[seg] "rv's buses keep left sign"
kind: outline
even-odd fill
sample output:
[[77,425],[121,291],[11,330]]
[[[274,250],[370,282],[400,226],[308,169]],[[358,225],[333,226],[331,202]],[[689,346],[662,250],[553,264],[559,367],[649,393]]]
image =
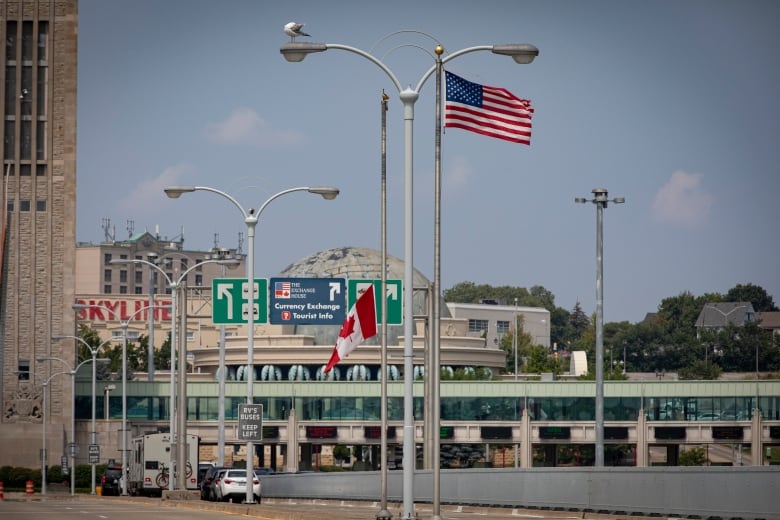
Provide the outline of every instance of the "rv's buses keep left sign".
[[262,426],[263,404],[238,404],[238,439],[246,441],[255,441],[262,440]]

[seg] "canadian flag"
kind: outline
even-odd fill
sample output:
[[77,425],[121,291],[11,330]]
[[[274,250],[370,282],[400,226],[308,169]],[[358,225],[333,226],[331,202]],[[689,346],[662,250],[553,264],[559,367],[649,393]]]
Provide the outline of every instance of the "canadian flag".
[[364,341],[376,335],[377,329],[376,309],[374,289],[373,284],[370,284],[367,290],[360,295],[350,310],[342,326],[332,354],[324,370],[326,374],[340,361],[345,358],[358,346]]

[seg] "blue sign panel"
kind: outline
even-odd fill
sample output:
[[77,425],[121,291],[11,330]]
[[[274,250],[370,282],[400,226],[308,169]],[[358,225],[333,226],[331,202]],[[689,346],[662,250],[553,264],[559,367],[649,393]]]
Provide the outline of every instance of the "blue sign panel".
[[299,324],[342,325],[346,315],[346,288],[345,279],[341,278],[271,278],[269,290],[269,323],[274,324]]

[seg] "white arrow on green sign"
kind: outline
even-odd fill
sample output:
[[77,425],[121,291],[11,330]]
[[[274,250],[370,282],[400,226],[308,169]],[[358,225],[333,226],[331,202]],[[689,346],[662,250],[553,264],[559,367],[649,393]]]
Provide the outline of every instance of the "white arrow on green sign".
[[[248,295],[249,289],[246,278],[214,278],[212,282],[212,319],[214,324],[240,324],[248,322],[249,312]],[[254,313],[253,322],[257,324],[267,324],[268,305],[267,301],[268,283],[267,279],[256,278],[253,290],[254,303],[251,307]]]
[[[403,313],[402,280],[398,279],[388,279],[386,282],[387,314],[387,319],[386,323],[389,325],[401,325],[403,322]],[[350,308],[356,300],[358,293],[362,293],[369,284],[373,284],[375,293],[377,295],[381,294],[381,280],[373,279],[349,279],[347,292],[348,304]],[[376,303],[377,322],[382,324],[381,301],[378,297]]]

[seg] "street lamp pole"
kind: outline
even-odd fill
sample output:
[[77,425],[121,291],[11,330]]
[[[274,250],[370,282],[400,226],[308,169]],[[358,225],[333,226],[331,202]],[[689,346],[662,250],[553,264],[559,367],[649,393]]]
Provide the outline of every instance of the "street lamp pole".
[[[42,406],[43,410],[42,417],[42,440],[41,461],[42,479],[41,492],[44,496],[46,494],[47,480],[47,464],[48,460],[47,453],[46,435],[47,395],[47,388],[51,380],[58,375],[69,374],[71,371],[61,371],[51,375],[42,383],[43,389]],[[43,359],[39,359],[41,362]]]
[[607,207],[609,202],[619,204],[625,202],[625,198],[619,197],[609,200],[607,189],[601,188],[592,189],[594,198],[590,200],[583,198],[575,198],[576,203],[592,202],[596,207],[596,350],[596,385],[595,412],[596,444],[594,465],[601,468],[604,464],[604,388],[603,345],[603,210]]
[[[225,355],[225,325],[221,324],[219,328],[219,358],[218,379],[219,392],[218,403],[218,445],[217,466],[224,467],[225,431],[224,433],[225,415],[225,394],[226,388],[225,384],[226,380]],[[224,248],[213,248],[211,257],[221,260],[233,259],[234,254],[231,250]],[[226,275],[226,266],[222,263],[220,275],[224,278]]]
[[[254,254],[255,229],[260,216],[269,203],[279,197],[293,192],[302,191],[320,195],[327,200],[334,199],[339,193],[338,188],[328,187],[299,187],[287,189],[274,194],[263,203],[256,212],[251,208],[247,212],[235,198],[222,190],[205,186],[170,186],[163,189],[169,198],[179,198],[181,194],[197,191],[205,191],[217,194],[230,201],[241,213],[247,228],[248,247],[246,264],[247,292],[247,354],[248,358],[247,371],[247,404],[253,404],[254,364],[254,327],[256,310],[254,304],[255,295]],[[246,444],[247,458],[246,470],[247,474],[246,483],[246,503],[254,503],[253,485],[254,453],[253,442],[249,439]]]
[[[291,42],[280,47],[281,54],[288,62],[300,62],[309,54],[334,49],[344,50],[358,55],[377,65],[389,78],[398,91],[400,100],[403,105],[404,129],[404,175],[405,179],[404,238],[404,386],[403,465],[403,514],[405,519],[411,519],[414,515],[414,470],[416,458],[415,452],[413,404],[413,341],[414,327],[413,298],[414,271],[413,262],[413,137],[414,107],[422,87],[429,77],[443,64],[464,54],[479,51],[490,51],[496,54],[511,56],[517,63],[530,63],[537,56],[539,51],[535,46],[527,44],[487,45],[470,47],[454,52],[445,58],[440,59],[423,74],[414,90],[411,85],[404,89],[396,76],[382,61],[366,51],[343,44]],[[439,294],[434,294],[434,298],[438,298]],[[434,260],[437,264],[439,259]]]
[[[138,309],[127,318],[118,315],[116,311],[102,304],[74,304],[73,308],[77,310],[82,310],[90,308],[99,308],[104,310],[120,321],[120,327],[122,330],[122,362],[121,366],[122,390],[122,424],[121,428],[122,436],[122,445],[121,449],[122,455],[122,495],[127,495],[127,453],[128,449],[127,444],[127,333],[129,322],[146,310],[153,312],[153,309],[170,308],[168,305],[159,305]],[[93,363],[92,400],[93,437],[95,434],[95,395],[96,391],[95,386],[95,367]],[[94,475],[95,467],[93,463],[92,467],[93,475],[93,490],[92,494],[94,494]],[[91,353],[96,357],[97,348]],[[85,345],[89,346],[83,339],[79,338]],[[111,341],[110,339],[104,342],[101,346]],[[145,262],[142,260],[134,260],[132,261]],[[96,444],[94,437],[93,444]]]
[[[70,373],[72,377],[71,384],[71,390],[73,401],[71,407],[71,459],[70,494],[75,496],[76,492],[76,374],[81,366],[92,361],[92,430],[90,444],[97,444],[97,434],[95,424],[95,386],[96,372],[95,367],[97,364],[97,352],[111,341],[109,340],[105,341],[96,347],[93,347],[82,338],[75,336],[52,336],[52,340],[67,339],[72,339],[77,341],[84,345],[89,350],[92,357],[81,362]],[[49,356],[36,358],[37,362],[48,361],[58,361],[70,369],[70,364],[63,359]],[[91,487],[93,496],[95,493],[95,465],[92,463],[92,483]]]
[[[171,462],[178,462],[177,466],[171,465],[171,471],[176,470],[175,480],[172,474],[169,480],[169,489],[174,490],[174,479],[179,489],[186,489],[186,463],[184,451],[186,440],[186,379],[186,363],[184,358],[185,354],[183,346],[180,353],[179,368],[180,375],[177,414],[174,414],[174,394],[176,366],[175,349],[180,336],[176,334],[177,308],[186,316],[187,308],[179,309],[177,293],[189,273],[195,269],[207,263],[234,264],[236,260],[209,259],[197,263],[186,269],[174,282],[163,269],[156,264],[147,260],[139,259],[116,259],[109,262],[113,264],[142,264],[147,265],[162,274],[171,289],[172,295],[172,305],[160,305],[139,309],[126,320],[120,320],[120,324],[123,330],[123,423],[123,469],[127,461],[126,414],[126,354],[127,328],[130,321],[147,308],[152,313],[154,308],[166,308],[172,310],[171,356],[170,397],[170,431],[169,436],[172,448],[174,444],[174,423],[178,414],[178,426],[176,430],[177,441],[175,450],[171,448]],[[182,330],[180,334],[184,340],[181,345],[186,345],[186,330]],[[126,482],[123,486],[122,494],[127,495]],[[114,311],[104,306],[100,306],[110,312],[115,315]]]

